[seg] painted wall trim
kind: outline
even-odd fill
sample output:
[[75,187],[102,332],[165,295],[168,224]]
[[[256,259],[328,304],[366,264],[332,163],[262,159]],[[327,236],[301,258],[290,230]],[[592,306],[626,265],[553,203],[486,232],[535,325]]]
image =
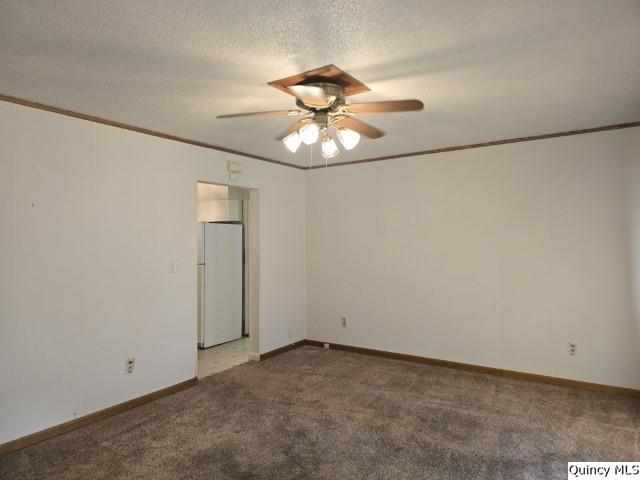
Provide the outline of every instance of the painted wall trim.
[[637,127],[640,127],[640,121],[616,124],[583,129],[550,133],[538,135],[505,139],[465,145],[447,147],[385,156],[375,157],[351,161],[332,163],[326,165],[317,165],[310,167],[312,169],[343,166],[397,159],[415,156],[427,155],[441,153],[494,146],[507,144],[524,142],[570,136],[613,130]]
[[542,383],[558,386],[630,397],[640,398],[640,390],[622,387],[612,386],[574,380],[489,367],[431,358],[367,348],[366,348],[307,339],[303,344],[322,347],[325,343],[329,343],[331,349],[406,361],[485,374],[501,377],[533,382]]
[[[640,398],[640,390],[560,378],[450,361],[387,351],[320,341],[316,340],[304,339],[270,351],[260,355],[260,360],[265,360],[305,345],[323,348],[326,343],[332,349],[386,358],[486,374],[500,377],[577,389],[593,391],[636,398]],[[198,383],[198,378],[194,378],[81,417],[11,441],[0,445],[0,455],[19,450],[112,416],[194,386]]]
[[264,360],[286,352],[299,347],[306,344],[307,340],[301,340],[296,342],[295,342],[273,350],[263,353],[259,355],[259,360]]
[[592,133],[611,130],[639,127],[640,121],[629,122],[576,130],[564,131],[531,136],[521,137],[433,149],[390,155],[343,162],[329,163],[328,165],[302,166],[240,151],[221,146],[198,141],[106,119],[12,96],[0,94],[0,101],[4,101],[98,123],[170,140],[267,162],[304,170],[351,165],[425,155],[508,144]]
[[249,158],[303,170],[309,169],[308,168],[285,162],[216,145],[189,139],[123,123],[99,117],[44,104],[16,97],[0,94],[0,100],[16,104],[76,118],[92,122],[132,131],[165,139],[179,142]]
[[153,392],[98,411],[40,431],[8,442],[0,445],[0,455],[22,449],[68,432],[107,418],[142,405],[189,388],[195,386],[198,382],[196,377]]
[[491,375],[495,376],[577,389],[593,391],[636,398],[640,398],[640,390],[622,387],[606,385],[529,373],[464,363],[426,357],[348,345],[305,339],[279,348],[260,355],[260,360],[264,360],[305,345],[324,348],[324,344],[329,344],[331,349],[412,362]]

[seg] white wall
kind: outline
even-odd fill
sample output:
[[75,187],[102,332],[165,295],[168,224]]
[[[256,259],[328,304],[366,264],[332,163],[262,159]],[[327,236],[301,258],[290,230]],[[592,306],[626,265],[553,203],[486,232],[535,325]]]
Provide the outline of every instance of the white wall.
[[[623,130],[313,171],[307,180],[307,172],[247,159],[239,186],[260,189],[260,352],[268,351],[303,337],[627,387],[640,388],[640,280],[640,129]],[[193,377],[195,373],[196,307],[196,181],[227,183],[226,160],[239,157],[15,105],[0,101],[0,443],[37,431]],[[136,373],[124,376],[124,358],[136,357]],[[578,356],[567,355],[567,340],[578,341]],[[349,327],[339,327],[339,315],[349,316]],[[168,274],[168,263],[174,257],[178,272]]]
[[[640,388],[640,323],[634,305],[631,254],[639,261],[640,246],[630,238],[630,216],[640,219],[638,169],[628,162],[640,154],[640,128],[622,130],[327,169],[313,171],[307,186],[307,338],[625,387]],[[567,341],[579,343],[576,357],[568,356]],[[350,318],[347,329],[338,325],[341,314]],[[635,210],[628,208],[635,197]]]
[[[238,160],[246,166],[238,185],[260,189],[260,352],[265,352],[305,337],[305,173],[291,168],[265,163],[16,105],[0,101],[0,443],[49,427],[194,377],[196,357],[196,180],[226,183],[226,160]],[[136,372],[124,375],[124,360],[131,356],[136,357]],[[168,266],[171,258],[176,259],[177,273],[168,274]]]

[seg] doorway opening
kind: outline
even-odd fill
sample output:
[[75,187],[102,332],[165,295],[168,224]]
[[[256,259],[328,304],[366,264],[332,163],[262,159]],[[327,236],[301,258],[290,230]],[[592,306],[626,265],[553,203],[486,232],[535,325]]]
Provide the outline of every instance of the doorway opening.
[[234,186],[197,182],[198,256],[197,260],[198,284],[197,377],[203,378],[246,362],[257,357],[257,311],[255,297],[257,288],[254,284],[257,280],[256,268],[257,244],[254,237],[257,233],[257,191]]

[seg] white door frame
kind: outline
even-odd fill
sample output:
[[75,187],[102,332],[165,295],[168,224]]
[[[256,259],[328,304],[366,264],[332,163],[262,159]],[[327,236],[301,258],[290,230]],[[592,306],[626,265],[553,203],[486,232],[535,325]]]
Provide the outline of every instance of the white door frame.
[[248,256],[246,269],[248,277],[248,300],[247,304],[248,308],[249,328],[251,349],[249,355],[249,360],[259,361],[260,357],[259,352],[259,281],[260,274],[259,269],[259,192],[257,189],[249,189],[249,195],[248,218],[246,223],[248,231]]

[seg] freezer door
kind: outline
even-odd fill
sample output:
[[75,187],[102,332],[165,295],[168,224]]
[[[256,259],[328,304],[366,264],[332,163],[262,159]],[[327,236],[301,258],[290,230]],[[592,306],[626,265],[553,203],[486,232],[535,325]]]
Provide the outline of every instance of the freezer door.
[[241,224],[206,223],[204,239],[204,267],[203,344],[204,348],[241,338],[242,334],[243,292],[243,229]]

